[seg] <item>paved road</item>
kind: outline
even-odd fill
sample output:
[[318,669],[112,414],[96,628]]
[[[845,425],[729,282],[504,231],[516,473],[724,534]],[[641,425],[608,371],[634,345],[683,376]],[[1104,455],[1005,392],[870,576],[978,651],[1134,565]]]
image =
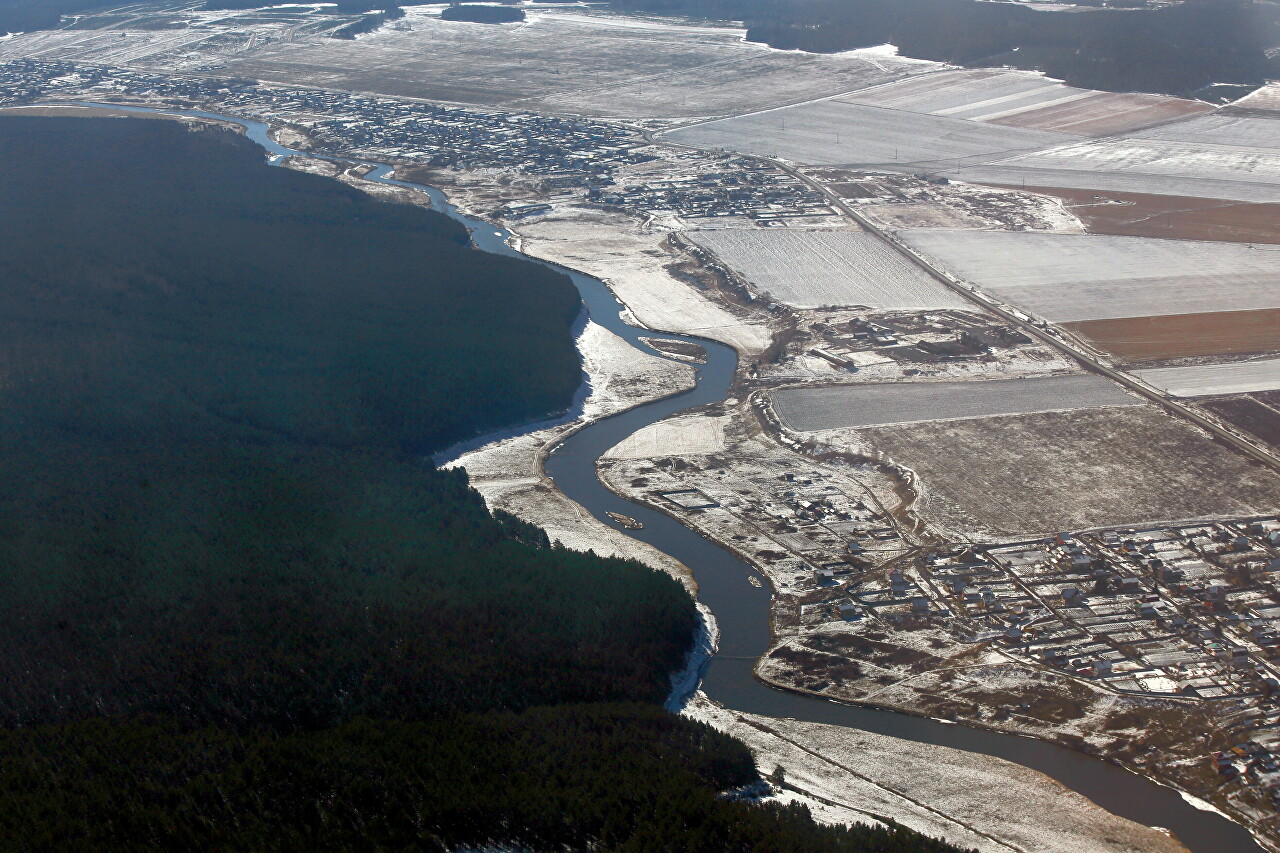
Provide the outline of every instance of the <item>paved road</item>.
[[[1174,415],[1189,421],[1248,456],[1280,472],[1280,456],[1246,436],[1226,428],[1215,420],[1134,376],[1105,364],[1092,348],[1055,327],[1040,326],[1020,311],[1002,303],[957,278],[848,205],[837,194],[785,163],[770,157],[752,157],[771,164],[823,195],[833,207],[862,228],[883,240],[932,277],[981,307],[1019,328],[1022,332],[1072,358],[1089,370],[1102,375],[1144,398],[1161,406]],[[647,131],[644,136],[654,144],[689,150],[702,150],[695,147],[656,140]]]

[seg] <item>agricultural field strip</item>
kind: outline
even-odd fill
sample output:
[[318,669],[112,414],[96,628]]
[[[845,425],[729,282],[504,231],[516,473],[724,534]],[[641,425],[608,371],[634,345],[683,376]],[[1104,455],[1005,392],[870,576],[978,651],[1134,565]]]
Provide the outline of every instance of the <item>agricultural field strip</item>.
[[276,80],[307,72],[341,88],[459,102],[514,105],[546,111],[629,118],[729,115],[799,100],[831,96],[927,70],[936,65],[880,56],[861,56],[856,52],[818,56],[776,51],[742,41],[742,29],[669,25],[659,22],[644,27],[622,26],[619,18],[537,10],[519,27],[493,27],[440,20],[433,9],[407,7],[405,18],[354,41],[324,39],[273,45],[227,67],[230,73]]
[[1161,123],[1179,120],[1212,109],[1207,105],[1170,98],[1153,104],[1148,100],[1149,96],[1134,94],[1094,93],[1091,97],[1055,104],[1047,104],[1006,117],[986,116],[985,120],[1027,128],[1056,131],[1094,137],[1103,137]]
[[920,270],[874,235],[866,232],[741,229],[690,231],[687,236],[753,285],[778,300],[798,308],[815,308],[822,305],[861,306],[886,309],[967,308],[967,301]]
[[1280,116],[1275,118],[1243,117],[1219,114],[1198,117],[1175,123],[1134,133],[1128,138],[1203,145],[1215,149],[1225,149],[1238,148],[1247,150],[1256,149],[1280,150]]
[[[1188,133],[1186,138],[1176,138],[1183,121],[1143,133],[1164,133],[1163,139],[1138,136],[1070,143],[976,165],[942,169],[949,176],[976,183],[1022,184],[1065,188],[1107,190],[1260,202],[1280,201],[1280,147],[1273,138],[1265,147],[1249,146],[1249,141],[1262,136],[1272,126],[1280,137],[1280,121],[1269,125],[1228,128],[1227,138],[1237,140],[1241,145],[1206,141],[1204,131]],[[1191,122],[1225,118],[1211,115]]]
[[976,524],[1002,537],[1028,536],[1107,525],[1136,524],[1274,512],[1280,497],[1280,477],[1155,407],[1142,405],[868,427],[858,436],[919,476],[927,493],[939,497],[930,512],[951,516],[950,504],[960,512],[945,524],[961,537]]
[[774,408],[785,423],[794,429],[804,432],[932,421],[983,418],[992,416],[1090,408],[1140,405],[1140,401],[1104,378],[1089,373],[1058,376],[1004,380],[957,382],[916,382],[873,384],[856,384],[779,390],[771,394]]
[[991,121],[1066,133],[1095,136],[1118,133],[1176,118],[1212,110],[1210,106],[1165,96],[1110,93],[1071,87],[1032,72],[979,70],[946,70],[888,83],[843,96],[838,100],[982,122]]
[[1079,137],[852,103],[831,99],[822,100],[683,127],[662,135],[672,142],[707,148],[720,148],[812,165],[909,167],[913,164],[954,161],[949,165],[961,169],[964,160],[991,161],[1079,141]]
[[1186,397],[1235,394],[1280,389],[1280,357],[1262,360],[1139,370],[1132,372],[1140,378],[1174,396]]
[[910,230],[899,234],[905,241],[957,275],[1002,298],[1050,321],[1061,322],[1280,308],[1280,246],[1089,235],[931,230]]

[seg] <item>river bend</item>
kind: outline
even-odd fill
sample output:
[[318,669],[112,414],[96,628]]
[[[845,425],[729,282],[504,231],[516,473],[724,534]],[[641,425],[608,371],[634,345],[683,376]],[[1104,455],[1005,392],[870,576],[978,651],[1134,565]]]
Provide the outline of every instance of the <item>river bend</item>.
[[725,400],[737,367],[737,355],[729,346],[699,338],[655,332],[626,323],[623,306],[599,279],[521,254],[507,244],[510,232],[459,212],[437,188],[390,179],[393,166],[291,150],[272,140],[265,123],[201,111],[163,110],[86,102],[84,106],[187,116],[237,124],[268,152],[274,165],[291,155],[373,167],[366,179],[427,192],[435,208],[467,226],[478,249],[537,261],[571,276],[591,319],[639,349],[665,357],[639,339],[643,337],[693,342],[707,349],[707,364],[698,367],[695,388],[591,423],[566,438],[547,456],[546,471],[562,491],[606,525],[614,525],[607,510],[634,517],[645,525],[627,534],[655,547],[692,569],[702,602],[715,614],[720,634],[718,650],[703,672],[701,687],[709,697],[727,708],[754,714],[835,725],[998,757],[1043,773],[1111,812],[1144,825],[1168,828],[1194,853],[1258,853],[1262,850],[1245,829],[1217,813],[1195,808],[1177,792],[1119,767],[1048,742],[962,726],[895,712],[852,706],[768,687],[754,676],[754,662],[770,649],[770,592],[746,582],[752,571],[743,560],[663,513],[621,497],[606,488],[596,476],[595,462],[605,451],[643,427],[689,408]]

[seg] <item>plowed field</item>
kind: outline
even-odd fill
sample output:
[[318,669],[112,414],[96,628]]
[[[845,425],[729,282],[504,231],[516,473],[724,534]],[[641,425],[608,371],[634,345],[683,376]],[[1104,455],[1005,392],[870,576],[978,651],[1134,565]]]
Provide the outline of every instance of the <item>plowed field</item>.
[[1280,243],[1280,204],[1252,203],[1224,200],[1106,191],[1058,189],[1026,187],[1030,191],[1062,199],[1071,213],[1080,219],[1090,233],[1110,235],[1233,242]]
[[1280,309],[1252,310],[1098,320],[1063,324],[1071,331],[1117,357],[1132,361],[1162,360],[1181,357],[1238,354],[1280,350]]

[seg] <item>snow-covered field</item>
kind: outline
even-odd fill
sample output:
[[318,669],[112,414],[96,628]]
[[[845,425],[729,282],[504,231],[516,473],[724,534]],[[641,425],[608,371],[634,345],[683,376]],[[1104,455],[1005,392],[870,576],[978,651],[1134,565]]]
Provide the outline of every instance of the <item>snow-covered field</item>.
[[922,230],[901,232],[906,241],[958,275],[992,293],[1049,320],[1057,322],[1272,308],[1280,308],[1280,246],[1069,234]]
[[724,418],[701,415],[688,415],[651,424],[641,429],[606,452],[602,458],[621,459],[647,459],[668,456],[678,456],[701,455],[720,452],[725,449]]
[[135,6],[127,20],[108,12],[96,19],[106,28],[94,29],[95,16],[87,16],[82,28],[30,32],[0,40],[0,61],[21,58],[70,61],[101,65],[138,65],[171,71],[189,70],[236,58],[275,43],[297,39],[328,40],[325,34],[353,20],[355,16],[327,14],[327,10],[301,6],[263,14],[252,11],[207,11],[191,8],[146,10]]
[[619,214],[583,209],[516,225],[523,252],[585,272],[604,280],[644,326],[657,330],[698,335],[727,343],[748,355],[756,355],[769,345],[771,332],[766,323],[740,317],[698,292],[694,287],[673,277],[666,267],[676,259],[659,248],[662,234],[642,232],[633,218]]
[[1164,96],[1102,92],[1071,87],[1033,72],[992,69],[955,69],[919,76],[878,86],[837,100],[970,120],[1006,124],[1048,131],[1093,136],[1109,135],[1213,110],[1208,104]]
[[668,132],[664,137],[676,143],[778,157],[802,164],[864,166],[906,169],[917,163],[960,168],[966,162],[983,162],[1060,145],[1077,137],[858,104],[830,99],[689,126]]
[[1213,517],[1243,516],[1274,512],[1280,501],[1280,477],[1151,406],[1126,406],[862,428],[856,436],[918,475],[924,492],[923,507],[917,509],[930,523],[967,541],[974,530],[985,530],[1001,537],[1044,535],[1057,531]]
[[1170,394],[1182,397],[1245,393],[1280,389],[1280,359],[1273,359],[1140,370],[1134,372],[1137,376]]
[[746,31],[734,26],[700,26],[587,12],[580,8],[530,10],[524,23],[490,25],[439,20],[436,8],[406,7],[405,17],[355,40],[320,39],[292,45],[274,46],[230,67],[231,73],[293,83],[305,76],[333,88],[555,112],[631,118],[723,116],[852,90],[930,69],[934,64],[855,52],[822,56],[772,50],[743,40]]
[[888,383],[884,384],[857,384],[785,389],[773,392],[771,396],[776,412],[793,430],[808,431],[967,418],[980,418],[998,415],[1135,405],[1138,401],[1104,378],[1090,374],[1070,375],[990,381]]
[[1196,118],[1134,133],[1132,138],[1190,143],[1198,143],[1220,147],[1236,147],[1248,149],[1280,150],[1280,130],[1275,119],[1216,114]]
[[778,719],[726,710],[699,695],[684,714],[708,723],[748,744],[765,774],[781,766],[788,784],[803,792],[789,794],[810,807],[817,819],[833,823],[870,820],[868,814],[883,816],[930,836],[941,837],[957,845],[989,853],[1020,851],[1043,853],[1182,853],[1184,848],[1165,833],[1112,815],[1039,773],[1001,759],[837,726]]
[[1144,193],[1257,202],[1280,202],[1280,152],[1273,149],[1258,150],[1210,143],[1126,137],[1070,144],[1035,152],[1019,154],[983,165],[958,166],[947,173],[970,182]]
[[963,298],[916,267],[874,235],[866,232],[741,229],[692,231],[685,235],[713,254],[752,285],[780,301],[801,309],[822,306],[863,306],[888,309],[965,308],[970,306]]
[[1280,110],[1280,82],[1271,82],[1246,96],[1233,103],[1232,107],[1273,111]]

